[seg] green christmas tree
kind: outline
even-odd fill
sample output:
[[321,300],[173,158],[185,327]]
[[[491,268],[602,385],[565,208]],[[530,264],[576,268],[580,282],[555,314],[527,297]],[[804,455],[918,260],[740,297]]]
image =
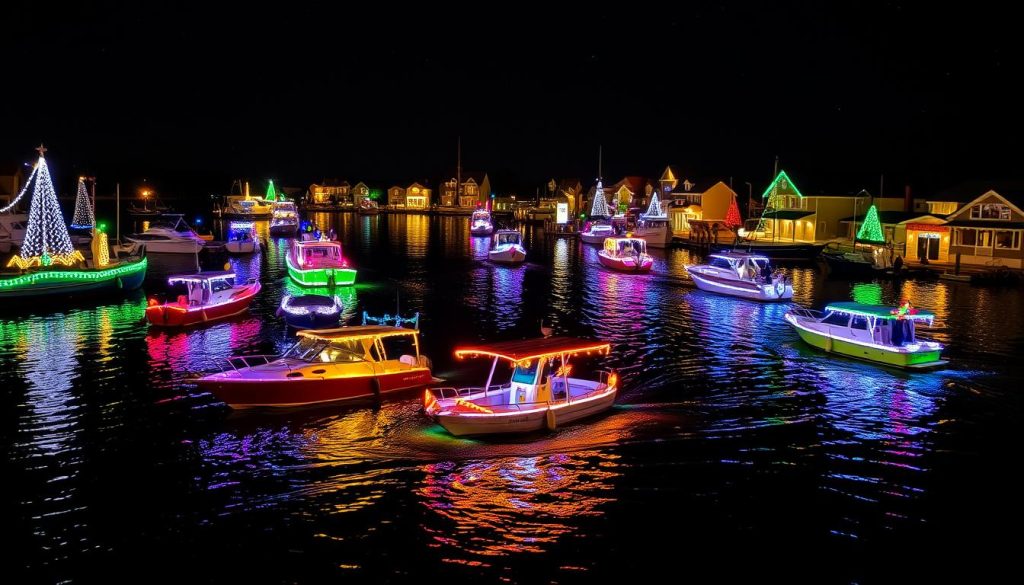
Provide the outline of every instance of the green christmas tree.
[[885,238],[879,219],[876,207],[872,204],[869,208],[862,224],[857,234],[856,239],[858,241],[877,244],[885,244]]

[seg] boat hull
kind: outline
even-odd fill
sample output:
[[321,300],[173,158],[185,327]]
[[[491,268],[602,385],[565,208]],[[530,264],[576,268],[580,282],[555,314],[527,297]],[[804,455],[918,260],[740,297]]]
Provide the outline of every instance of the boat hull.
[[515,264],[524,262],[526,258],[526,253],[524,249],[518,246],[514,246],[501,250],[493,250],[488,252],[488,256],[490,261],[498,263]]
[[293,407],[372,398],[385,394],[425,387],[434,379],[427,368],[418,368],[408,370],[378,375],[358,376],[335,378],[277,378],[262,380],[250,378],[242,379],[231,379],[218,374],[207,376],[197,381],[199,388],[210,392],[220,400],[235,409],[266,407]]
[[262,286],[258,283],[254,283],[237,298],[214,306],[187,308],[175,303],[148,306],[146,310],[146,317],[151,325],[159,327],[185,327],[207,323],[235,316],[246,311]]
[[606,267],[618,271],[630,273],[646,273],[651,270],[653,263],[653,259],[649,256],[644,256],[638,263],[634,258],[630,257],[620,258],[608,256],[603,249],[598,254],[599,262]]
[[354,268],[331,268],[300,269],[295,267],[289,254],[286,259],[289,276],[293,281],[302,286],[313,287],[349,286],[354,284],[357,272]]
[[562,426],[606,411],[613,405],[618,390],[614,389],[591,398],[567,403],[554,403],[549,406],[523,412],[516,411],[488,414],[435,414],[434,419],[450,433],[457,436],[503,434],[518,434],[534,432],[548,428],[548,410],[552,411],[555,425]]
[[687,267],[688,273],[698,289],[708,292],[764,302],[779,302],[791,300],[793,294],[792,285],[788,283],[763,287],[756,284],[744,281],[724,279],[710,274],[705,273],[696,267]]
[[138,290],[145,278],[148,261],[144,258],[137,261],[100,270],[82,270],[78,271],[60,270],[35,272],[11,278],[0,278],[0,299],[27,298],[36,298],[46,296],[58,296],[103,294],[110,292]]
[[225,243],[225,249],[229,254],[238,255],[253,253],[256,249],[256,245],[255,241],[233,241]]
[[269,234],[277,236],[283,236],[294,235],[298,229],[298,224],[278,224],[269,226]]
[[487,227],[485,228],[481,227],[476,228],[471,228],[470,232],[472,236],[490,236],[493,232],[493,227]]
[[580,232],[579,237],[582,242],[589,244],[603,244],[604,240],[611,236],[600,234],[596,235],[585,232]]
[[638,238],[645,240],[648,248],[666,248],[672,240],[672,231],[666,226],[663,227],[651,227],[639,228],[632,233],[632,236]]
[[913,369],[924,369],[938,367],[944,365],[949,362],[941,360],[941,349],[912,352],[903,352],[887,350],[880,346],[867,345],[832,336],[803,327],[793,318],[787,316],[787,320],[805,343],[828,353],[834,353],[852,358],[900,368]]

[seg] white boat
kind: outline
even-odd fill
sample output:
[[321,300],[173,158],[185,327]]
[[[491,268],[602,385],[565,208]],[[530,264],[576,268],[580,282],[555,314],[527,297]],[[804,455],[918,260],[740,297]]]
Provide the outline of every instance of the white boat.
[[685,267],[698,288],[705,291],[760,301],[782,301],[791,299],[793,295],[792,282],[780,271],[772,272],[768,257],[760,255],[740,252],[723,252],[709,255],[707,264]]
[[[605,354],[611,349],[607,342],[560,337],[506,342],[460,348],[455,351],[456,357],[481,357],[494,358],[485,386],[478,388],[429,388],[424,397],[424,411],[453,435],[470,435],[524,433],[555,428],[607,410],[613,405],[618,389],[618,377],[616,373],[600,372],[598,381],[568,377],[572,370],[569,359],[578,355]],[[509,383],[491,385],[500,361],[508,361],[514,367]]]
[[24,240],[28,222],[28,214],[16,213],[0,213],[0,251],[7,253],[14,247],[20,247]]
[[182,214],[165,214],[162,218],[151,223],[145,232],[126,236],[126,240],[136,244],[143,245],[148,253],[182,253],[195,254],[202,249],[205,243],[184,220]]
[[579,234],[580,240],[585,243],[592,244],[603,244],[605,239],[615,236],[615,232],[613,226],[608,223],[600,222],[595,222],[585,227]]
[[278,201],[273,204],[273,213],[268,232],[272,235],[293,235],[298,231],[299,223],[297,209],[295,203],[291,201]]
[[470,219],[470,231],[472,236],[490,236],[493,231],[493,225],[490,213],[485,210],[475,210]]
[[492,246],[488,253],[489,260],[493,262],[515,264],[525,261],[526,255],[526,251],[522,241],[522,236],[518,230],[499,230],[494,233],[492,241]]
[[672,234],[670,219],[663,209],[656,193],[653,193],[651,202],[646,214],[641,214],[635,230],[634,229],[631,236],[643,239],[647,242],[647,247],[664,248],[671,242]]
[[916,337],[916,322],[922,322],[931,326],[935,317],[933,313],[913,308],[907,300],[895,307],[862,304],[854,302],[830,303],[822,312],[796,307],[785,314],[785,319],[806,343],[826,352],[907,369],[926,369],[944,365],[949,362],[941,359],[942,344]]
[[228,237],[225,243],[225,248],[228,253],[236,255],[247,254],[255,252],[259,245],[254,222],[248,221],[233,221],[229,223]]

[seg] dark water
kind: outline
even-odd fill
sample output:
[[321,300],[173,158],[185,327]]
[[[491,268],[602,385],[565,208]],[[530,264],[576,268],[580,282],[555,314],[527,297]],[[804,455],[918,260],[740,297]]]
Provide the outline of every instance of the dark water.
[[[5,571],[19,582],[149,581],[362,582],[591,582],[611,576],[710,580],[733,576],[808,581],[864,581],[945,576],[958,567],[982,576],[1008,563],[1020,522],[1017,434],[1021,421],[1022,298],[1019,289],[987,289],[947,282],[857,283],[827,280],[813,267],[793,270],[797,303],[813,306],[838,299],[893,303],[905,297],[939,316],[931,337],[948,344],[949,370],[910,374],[826,356],[806,348],[782,321],[785,305],[763,305],[708,295],[693,289],[683,267],[697,259],[686,250],[656,251],[652,276],[620,275],[599,267],[595,248],[526,230],[529,263],[515,269],[486,263],[487,239],[470,238],[464,217],[319,215],[318,223],[336,228],[359,272],[359,285],[341,294],[351,323],[363,312],[395,312],[396,293],[403,312],[421,311],[424,351],[434,359],[435,374],[456,382],[475,383],[472,364],[454,362],[450,351],[459,342],[534,337],[542,319],[559,333],[608,339],[614,351],[592,365],[617,368],[625,381],[616,407],[607,416],[526,439],[493,441],[454,439],[420,415],[418,392],[380,405],[239,415],[182,382],[220,356],[283,349],[292,337],[273,315],[287,282],[283,260],[290,241],[276,238],[250,259],[231,261],[241,276],[258,276],[266,286],[247,317],[188,332],[151,332],[142,321],[146,295],[107,304],[6,308],[0,314],[0,446],[3,450]],[[154,273],[174,270],[154,257]],[[159,281],[147,283],[146,294],[159,292]]]

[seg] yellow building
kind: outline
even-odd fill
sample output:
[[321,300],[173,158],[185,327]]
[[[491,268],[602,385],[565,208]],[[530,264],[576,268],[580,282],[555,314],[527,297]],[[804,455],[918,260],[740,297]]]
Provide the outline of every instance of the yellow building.
[[320,183],[311,185],[309,191],[312,203],[320,205],[336,203],[343,205],[351,205],[350,186],[347,181],[335,179],[326,179]]
[[431,202],[431,190],[418,183],[414,183],[405,189],[404,188],[405,202],[404,204],[407,209],[429,209]]
[[670,208],[670,215],[673,233],[685,237],[691,229],[690,221],[705,221],[711,224],[721,224],[724,229],[724,221],[730,205],[736,194],[728,185],[721,181],[716,182],[707,189],[695,190],[696,184],[684,180],[677,187],[686,191],[674,191],[670,193],[674,206]]

